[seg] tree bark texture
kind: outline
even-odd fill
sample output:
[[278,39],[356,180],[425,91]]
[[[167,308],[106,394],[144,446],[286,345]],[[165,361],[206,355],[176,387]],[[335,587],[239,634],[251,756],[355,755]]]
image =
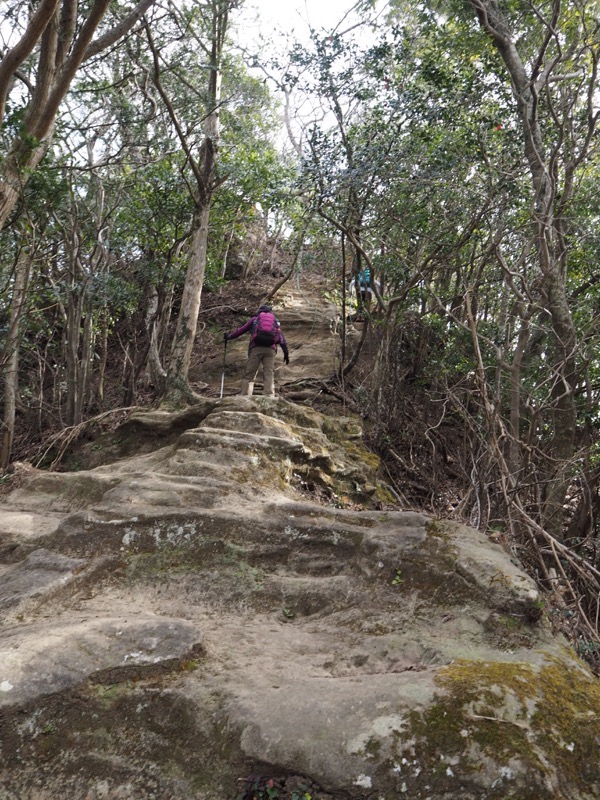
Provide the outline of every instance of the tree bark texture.
[[[531,176],[533,195],[531,219],[535,240],[539,273],[539,302],[546,308],[551,320],[552,343],[549,363],[553,405],[553,430],[544,504],[542,511],[542,526],[557,536],[561,534],[565,499],[569,483],[570,463],[576,449],[576,416],[575,393],[577,379],[576,358],[578,339],[569,304],[566,269],[566,248],[559,215],[555,209],[558,204],[563,210],[570,197],[574,164],[565,163],[563,184],[559,187],[556,164],[563,135],[556,117],[558,143],[549,155],[545,146],[540,111],[540,92],[547,88],[551,70],[559,61],[554,61],[548,49],[553,38],[559,36],[561,8],[559,1],[552,4],[552,15],[543,26],[537,53],[525,60],[519,53],[516,34],[512,32],[502,10],[496,0],[469,0],[482,27],[490,37],[502,58],[511,81],[524,142],[524,150]],[[518,380],[518,362],[512,377]],[[513,416],[513,435],[516,422]],[[543,66],[546,59],[550,68]],[[532,64],[528,73],[527,62]]]
[[167,380],[168,389],[182,390],[187,384],[187,377],[191,360],[196,333],[205,273],[210,211],[210,204],[197,207],[194,219],[194,226],[191,237],[188,266],[171,356]]
[[[215,186],[215,172],[220,130],[220,114],[222,71],[222,61],[230,9],[233,5],[232,0],[213,0],[210,6],[212,10],[208,92],[209,112],[205,121],[205,135],[198,158],[192,165],[196,180],[195,207],[192,234],[189,244],[187,269],[178,321],[173,342],[166,384],[166,399],[170,402],[184,402],[192,396],[188,381],[188,375],[196,333],[206,267],[211,199]],[[189,156],[187,144],[182,138],[182,145]]]
[[28,286],[31,267],[31,258],[25,250],[21,250],[15,268],[12,298],[11,304],[9,329],[5,339],[1,362],[3,366],[4,406],[2,433],[0,445],[0,470],[6,470],[10,462],[14,432],[18,386],[19,345],[22,320],[26,311]]
[[77,72],[85,60],[107,48],[129,31],[156,0],[140,0],[120,22],[94,41],[94,36],[111,4],[111,0],[93,0],[85,16],[77,14],[77,6],[70,0],[43,0],[28,20],[19,41],[6,52],[0,63],[0,125],[4,120],[6,102],[14,85],[19,67],[35,53],[36,65],[32,82],[28,85],[29,95],[22,124],[8,146],[0,171],[0,230],[3,228],[16,205],[30,174],[39,164],[47,152],[60,104],[64,99]]

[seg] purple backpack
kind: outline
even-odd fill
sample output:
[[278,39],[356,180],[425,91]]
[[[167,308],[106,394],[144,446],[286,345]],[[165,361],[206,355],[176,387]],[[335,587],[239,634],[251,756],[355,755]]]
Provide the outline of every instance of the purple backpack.
[[253,326],[251,341],[254,346],[262,346],[269,347],[275,344],[279,341],[279,322],[273,313],[269,312],[259,312]]

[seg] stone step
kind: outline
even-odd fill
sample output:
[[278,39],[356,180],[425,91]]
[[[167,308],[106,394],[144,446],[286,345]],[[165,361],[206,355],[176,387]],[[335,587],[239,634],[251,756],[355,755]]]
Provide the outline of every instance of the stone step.
[[179,619],[152,615],[142,616],[136,614],[135,618],[119,617],[68,619],[24,625],[17,630],[0,631],[0,708],[4,710],[26,703],[31,704],[43,696],[62,692],[88,679],[98,682],[112,683],[177,669],[183,660],[202,656],[202,633],[194,623]]

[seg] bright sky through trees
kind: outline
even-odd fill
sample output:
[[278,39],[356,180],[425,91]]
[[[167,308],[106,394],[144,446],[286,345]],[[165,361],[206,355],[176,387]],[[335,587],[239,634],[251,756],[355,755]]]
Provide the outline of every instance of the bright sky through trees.
[[256,39],[260,34],[267,36],[279,32],[285,35],[293,32],[297,37],[302,37],[310,27],[327,29],[336,25],[354,4],[353,0],[247,0],[242,9],[238,19],[242,23],[239,28],[252,39]]
[[[358,0],[245,0],[238,11],[232,15],[232,30],[234,37],[244,53],[247,65],[251,72],[263,77],[268,74],[274,78],[279,70],[271,63],[267,64],[269,55],[285,59],[293,43],[309,44],[311,29],[322,36],[336,29],[345,33],[356,32],[358,18],[354,11]],[[315,113],[312,102],[306,98],[299,100],[296,96],[294,109],[290,114],[290,123],[295,124],[298,116],[307,115],[312,118]],[[378,0],[376,6],[379,12],[388,5],[384,0]],[[363,39],[370,34],[363,25],[360,30]],[[320,109],[316,115],[322,115],[324,109]],[[282,126],[282,137],[287,139]],[[306,112],[306,102],[311,109]]]

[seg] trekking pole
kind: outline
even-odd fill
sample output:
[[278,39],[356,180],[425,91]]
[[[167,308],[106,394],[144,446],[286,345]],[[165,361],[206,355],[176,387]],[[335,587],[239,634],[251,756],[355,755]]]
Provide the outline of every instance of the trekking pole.
[[224,389],[224,384],[226,364],[226,360],[227,339],[224,340],[224,350],[221,381],[220,394],[220,399],[224,398],[223,397]]

